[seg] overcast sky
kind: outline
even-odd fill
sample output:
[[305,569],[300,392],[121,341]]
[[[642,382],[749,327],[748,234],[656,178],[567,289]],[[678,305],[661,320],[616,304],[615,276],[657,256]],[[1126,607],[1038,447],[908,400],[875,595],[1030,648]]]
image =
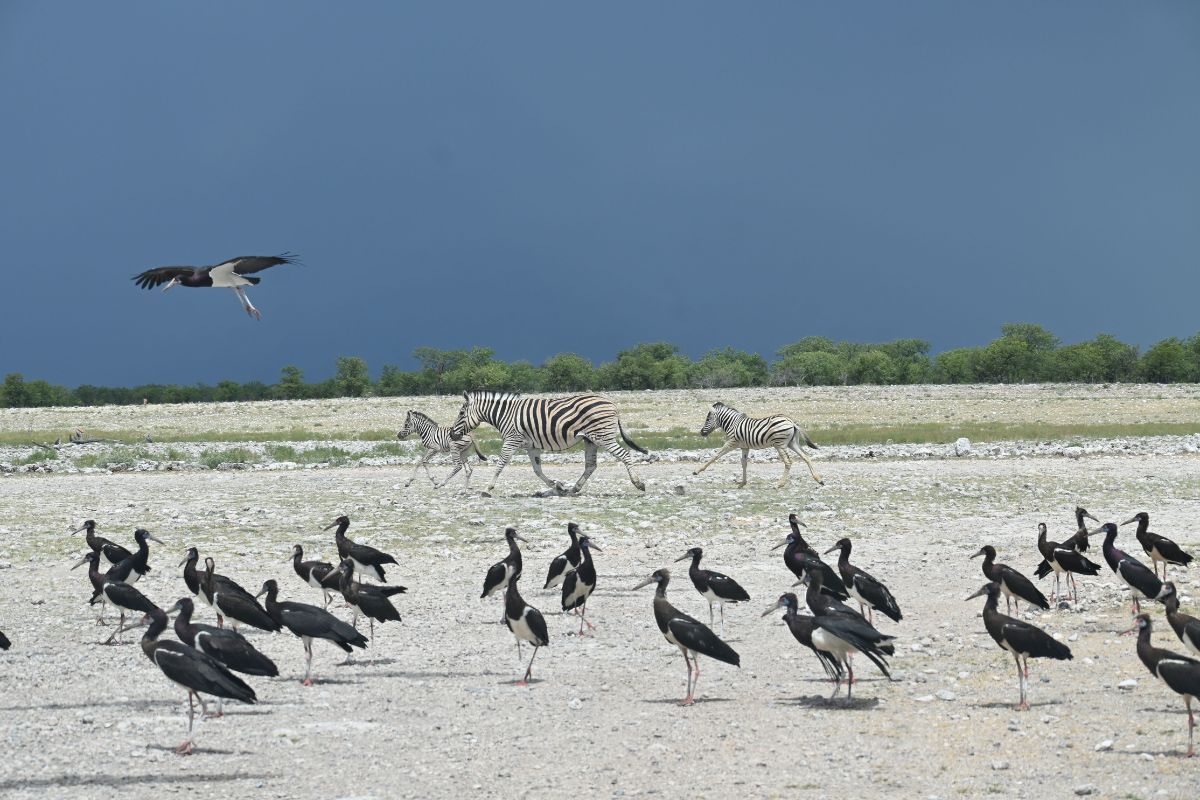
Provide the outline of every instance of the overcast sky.
[[[0,370],[71,385],[276,379],[282,364],[297,364],[311,380],[328,377],[339,354],[410,368],[413,347],[493,346],[501,358],[535,361],[569,350],[600,361],[639,341],[669,340],[693,356],[726,344],[764,354],[808,334],[866,342],[919,336],[939,350],[989,342],[1004,321],[1041,322],[1070,343],[1105,331],[1140,345],[1200,328],[1200,2],[728,2],[182,3],[10,2],[0,4],[0,219],[3,330]],[[306,265],[270,269],[249,293],[265,319],[249,320],[229,289],[139,290],[129,277],[157,264],[213,264],[233,255],[299,252]]]

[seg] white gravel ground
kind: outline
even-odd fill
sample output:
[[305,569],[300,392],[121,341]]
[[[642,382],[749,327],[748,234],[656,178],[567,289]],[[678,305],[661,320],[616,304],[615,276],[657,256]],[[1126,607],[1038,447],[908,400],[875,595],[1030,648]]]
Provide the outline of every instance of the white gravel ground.
[[[734,489],[735,458],[694,479],[689,463],[642,464],[650,490],[636,494],[619,466],[606,459],[583,497],[534,499],[537,482],[524,460],[509,467],[493,499],[421,483],[402,491],[409,467],[243,472],[162,472],[78,475],[19,474],[0,479],[0,626],[15,643],[0,659],[0,797],[225,796],[233,797],[676,796],[1103,797],[1194,798],[1200,794],[1200,762],[1187,760],[1184,703],[1145,672],[1128,637],[1129,606],[1110,572],[1081,581],[1082,607],[1039,614],[1035,621],[1069,642],[1074,661],[1032,663],[1031,712],[1016,713],[1017,685],[1011,661],[983,631],[980,600],[962,601],[984,582],[972,552],[992,542],[1005,562],[1032,574],[1037,521],[1047,520],[1058,539],[1070,534],[1076,502],[1108,521],[1150,510],[1154,529],[1199,550],[1200,457],[1180,455],[1085,454],[1081,457],[847,460],[820,464],[828,485],[819,488],[798,471],[790,489],[774,490],[778,464],[755,464],[748,488]],[[199,725],[197,755],[179,758],[169,751],[183,738],[187,705],[134,643],[100,647],[110,629],[93,625],[86,574],[66,569],[85,547],[67,528],[94,516],[108,537],[124,542],[142,525],[168,543],[152,549],[153,572],[138,587],[165,608],[186,592],[177,564],[190,544],[217,558],[218,569],[256,590],[268,576],[279,579],[285,599],[319,601],[284,562],[298,541],[311,557],[333,555],[332,536],[320,530],[340,512],[352,516],[350,536],[396,553],[395,580],[411,590],[396,602],[405,620],[376,628],[377,642],[348,666],[332,645],[316,644],[316,687],[302,688],[302,644],[289,634],[250,636],[282,669],[278,680],[251,679],[262,702]],[[803,514],[811,541],[823,550],[843,535],[855,539],[854,561],[889,584],[905,612],[903,623],[880,625],[899,636],[893,683],[880,680],[864,662],[853,708],[831,705],[820,667],[778,620],[757,618],[793,581],[776,550],[790,510]],[[650,589],[628,590],[658,566],[676,568],[668,596],[682,609],[703,619],[706,606],[674,560],[695,543],[706,547],[705,565],[736,577],[754,601],[727,611],[728,639],[743,657],[740,669],[704,660],[696,707],[678,708],[685,686],[682,660],[653,624]],[[524,596],[547,614],[553,644],[538,655],[530,688],[510,685],[524,671],[508,631],[498,624],[500,599],[478,600],[483,573],[505,553],[502,530],[515,523],[527,538]],[[598,588],[588,612],[599,628],[592,638],[571,635],[576,625],[555,613],[559,596],[540,589],[549,560],[564,548],[567,520],[577,520],[601,547]],[[1181,573],[1185,607],[1197,614],[1200,572]],[[1182,649],[1163,621],[1157,644]],[[574,477],[578,464],[559,464],[549,471]],[[1133,553],[1132,532],[1117,541]]]

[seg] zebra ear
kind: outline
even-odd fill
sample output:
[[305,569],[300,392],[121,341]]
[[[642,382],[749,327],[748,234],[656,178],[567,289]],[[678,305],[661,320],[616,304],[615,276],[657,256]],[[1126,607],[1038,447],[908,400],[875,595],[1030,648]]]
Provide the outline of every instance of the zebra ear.
[[469,392],[465,391],[463,393],[464,400],[465,400],[469,401],[470,397],[469,396]]
[[724,406],[723,402],[718,401],[713,404],[712,408],[717,409],[723,408]]

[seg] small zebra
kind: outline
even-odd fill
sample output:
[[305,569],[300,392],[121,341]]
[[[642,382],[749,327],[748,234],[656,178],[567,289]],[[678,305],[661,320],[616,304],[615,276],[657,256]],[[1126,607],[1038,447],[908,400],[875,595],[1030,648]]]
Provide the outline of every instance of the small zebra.
[[[451,429],[451,438],[463,437],[483,422],[491,424],[502,434],[503,444],[496,471],[483,495],[490,496],[498,477],[518,450],[527,450],[535,474],[550,488],[542,496],[553,494],[578,494],[596,469],[598,449],[602,447],[624,464],[633,485],[644,492],[645,485],[632,469],[632,456],[620,440],[643,454],[649,452],[629,438],[618,417],[615,405],[607,398],[593,394],[544,399],[490,391],[464,392],[464,402]],[[541,457],[543,451],[557,452],[566,450],[582,441],[585,445],[585,469],[576,483],[570,489],[560,481],[550,479],[543,475]]]
[[[413,474],[405,485],[406,489],[414,481],[420,468],[424,467],[427,475],[435,487],[444,486],[461,470],[465,471],[466,486],[469,487],[472,470],[469,450],[473,448],[480,461],[487,461],[487,457],[480,451],[472,436],[465,436],[458,440],[452,439],[449,428],[439,426],[433,419],[421,412],[414,410],[409,410],[406,416],[404,426],[397,434],[397,438],[403,440],[413,433],[418,434],[426,450],[419,462],[414,468]],[[455,465],[454,469],[440,485],[436,481],[430,473],[427,462],[435,455],[444,452],[450,452]]]
[[815,449],[818,447],[800,427],[786,417],[778,415],[761,418],[753,418],[718,401],[709,412],[699,434],[706,437],[716,428],[721,428],[725,433],[725,446],[709,461],[693,472],[698,475],[730,451],[740,448],[742,452],[742,479],[738,486],[746,486],[749,449],[774,448],[778,453],[784,466],[783,478],[777,483],[777,489],[788,485],[792,461],[788,453],[789,449],[800,457],[807,465],[815,481],[821,485],[825,483],[801,448],[804,444]]

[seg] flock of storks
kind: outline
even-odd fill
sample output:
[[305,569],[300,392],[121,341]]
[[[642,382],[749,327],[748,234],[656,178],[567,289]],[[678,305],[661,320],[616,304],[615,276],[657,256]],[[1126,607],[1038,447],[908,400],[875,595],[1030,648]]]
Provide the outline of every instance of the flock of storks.
[[[149,571],[149,542],[162,542],[144,529],[136,530],[134,552],[97,534],[96,521],[88,520],[72,533],[86,532],[87,554],[74,566],[89,565],[91,604],[100,606],[97,624],[104,624],[106,604],[117,608],[121,616],[106,645],[131,628],[146,626],[141,649],[168,679],[189,693],[188,737],[175,752],[192,753],[196,702],[207,715],[206,695],[221,701],[215,715],[221,715],[225,698],[254,704],[256,692],[238,675],[275,677],[279,668],[236,630],[239,624],[274,632],[286,629],[303,640],[305,655],[304,685],[311,685],[313,639],[325,639],[350,654],[374,638],[374,623],[401,619],[390,598],[407,590],[385,584],[385,567],[398,563],[393,556],[347,538],[350,519],[341,515],[332,524],[339,563],[305,559],[301,545],[294,546],[290,560],[298,577],[324,595],[324,607],[280,600],[277,582],[267,579],[255,595],[215,570],[214,558],[205,558],[202,571],[198,549],[190,548],[181,564],[187,589],[216,612],[217,626],[194,623],[194,599],[184,596],[165,611],[135,588],[136,580]],[[897,601],[883,583],[850,562],[852,542],[844,537],[823,554],[840,553],[832,566],[803,537],[804,522],[791,513],[789,534],[772,549],[784,548],[783,562],[805,588],[806,615],[796,594],[786,591],[762,616],[783,609],[783,619],[795,639],[814,654],[834,686],[832,701],[845,681],[847,704],[855,681],[852,656],[862,655],[890,680],[887,658],[895,653],[894,637],[874,627],[875,611],[897,623],[903,618]],[[1098,520],[1081,507],[1076,509],[1077,533],[1062,543],[1048,541],[1045,523],[1039,525],[1038,549],[1043,558],[1036,571],[1039,578],[1055,573],[1055,601],[1059,600],[1059,577],[1066,572],[1068,589],[1074,590],[1074,575],[1097,575],[1101,567],[1086,557],[1090,537],[1103,533],[1103,559],[1132,592],[1138,655],[1149,671],[1186,700],[1188,712],[1189,756],[1195,755],[1193,699],[1200,697],[1200,660],[1151,646],[1152,616],[1140,612],[1141,598],[1163,602],[1168,623],[1189,651],[1200,656],[1200,620],[1180,612],[1176,585],[1164,581],[1168,565],[1186,566],[1193,558],[1168,538],[1149,532],[1149,515],[1140,512],[1125,524],[1138,523],[1136,538],[1153,562],[1153,570],[1115,546],[1118,526],[1110,521],[1089,532],[1084,519]],[[707,625],[675,608],[666,598],[671,571],[660,568],[632,589],[656,584],[652,610],[661,633],[682,652],[687,670],[687,693],[681,704],[694,704],[701,655],[739,667],[740,656],[724,639],[724,604],[749,601],[749,594],[730,576],[701,567],[703,548],[693,546],[676,561],[690,560],[688,574],[695,588],[709,603],[710,621]],[[996,549],[986,545],[976,553],[988,582],[967,599],[986,596],[982,619],[989,635],[1016,660],[1020,693],[1019,709],[1028,709],[1029,658],[1071,659],[1071,649],[1033,624],[998,612],[999,596],[1004,594],[1008,610],[1022,602],[1048,610],[1051,603],[1022,572],[996,561]],[[481,599],[504,590],[503,622],[515,636],[519,655],[522,641],[535,648],[518,686],[531,681],[533,659],[551,641],[543,614],[523,599],[518,588],[523,566],[517,529],[505,530],[509,553],[486,572]],[[570,546],[550,563],[544,589],[561,587],[562,611],[579,615],[579,636],[594,626],[586,617],[587,604],[597,584],[592,552],[602,552],[574,523],[567,524]],[[349,624],[327,610],[335,591],[353,608],[354,620]],[[177,641],[161,639],[173,613]],[[370,639],[356,628],[359,613],[369,619]],[[714,605],[720,609],[721,636],[714,632]],[[7,649],[10,642],[0,632],[0,647]],[[126,623],[126,613],[142,618]]]

